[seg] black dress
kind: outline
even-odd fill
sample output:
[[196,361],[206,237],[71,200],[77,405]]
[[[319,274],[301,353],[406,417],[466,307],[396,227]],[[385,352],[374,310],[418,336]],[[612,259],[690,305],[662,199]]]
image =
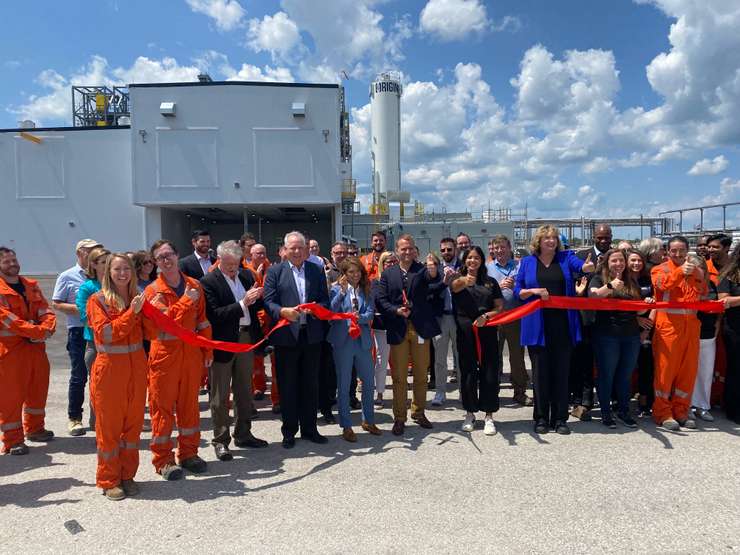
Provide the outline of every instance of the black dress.
[[[727,364],[724,394],[724,401],[726,416],[736,423],[740,423],[740,307],[733,307],[726,310],[724,314],[723,336],[725,344]],[[727,294],[732,297],[740,296],[740,283],[735,283],[724,277],[718,287],[718,292]]]
[[478,329],[481,347],[482,363],[478,364],[475,337],[473,331],[473,323],[480,315],[495,310],[495,299],[503,299],[501,290],[496,280],[486,276],[483,283],[467,287],[456,293],[452,293],[454,307],[456,311],[458,360],[461,374],[461,399],[463,407],[467,412],[496,412],[499,408],[499,367],[497,327],[482,327]]

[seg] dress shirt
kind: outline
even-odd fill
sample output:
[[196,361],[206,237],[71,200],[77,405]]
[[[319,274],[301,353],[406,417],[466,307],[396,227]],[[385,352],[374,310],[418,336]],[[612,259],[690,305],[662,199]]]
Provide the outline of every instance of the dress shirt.
[[[75,304],[78,291],[81,286],[88,279],[84,270],[77,263],[74,266],[61,273],[57,279],[52,296],[53,301],[72,304]],[[84,326],[78,314],[73,315],[65,314],[66,318],[67,328],[80,327]]]
[[194,251],[194,254],[200,265],[203,271],[204,275],[207,275],[212,264],[209,255],[204,256],[206,257],[201,257],[197,251]]
[[223,274],[226,281],[234,296],[236,302],[240,303],[244,316],[239,321],[239,326],[248,326],[251,324],[251,320],[248,308],[244,301],[244,296],[246,291],[238,276],[233,279],[227,275]]
[[[304,304],[306,301],[306,286],[304,262],[299,268],[289,262],[293,277],[298,293],[300,304]],[[299,321],[300,325],[306,325],[306,317],[305,313],[301,313]]]
[[[519,261],[513,258],[503,265],[496,259],[486,264],[487,272],[490,277],[496,280],[499,284],[508,277],[510,277],[515,280],[519,269]],[[504,302],[504,309],[509,310],[519,305],[513,293],[513,289],[505,288],[501,288]]]
[[[452,302],[450,287],[449,286],[444,289],[444,313],[452,313],[453,309]],[[444,269],[448,267],[452,268],[454,270],[458,270],[459,267],[455,258],[453,261],[449,263],[442,261],[442,272],[441,274],[443,280],[444,278]]]

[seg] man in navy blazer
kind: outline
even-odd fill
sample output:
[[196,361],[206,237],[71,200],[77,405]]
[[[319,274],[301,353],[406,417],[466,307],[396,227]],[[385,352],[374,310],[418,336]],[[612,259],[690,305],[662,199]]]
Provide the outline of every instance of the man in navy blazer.
[[300,425],[301,437],[315,443],[326,443],[327,439],[317,432],[316,419],[318,399],[318,376],[321,347],[326,331],[325,323],[313,317],[309,312],[296,308],[300,304],[314,302],[328,308],[329,300],[325,274],[319,265],[307,263],[306,238],[296,230],[285,235],[284,242],[287,258],[283,263],[271,265],[266,275],[264,285],[264,305],[275,323],[283,317],[292,323],[276,331],[270,337],[271,344],[275,346],[275,354],[278,384],[281,397],[281,407],[283,443],[284,448],[292,448],[295,443],[295,437]]
[[381,313],[387,329],[387,340],[391,347],[394,425],[392,431],[396,435],[403,435],[407,415],[407,367],[410,356],[413,369],[413,397],[410,416],[423,428],[433,428],[424,413],[427,387],[426,376],[429,365],[431,339],[441,333],[437,318],[427,299],[431,284],[439,283],[440,279],[436,266],[432,265],[428,268],[416,260],[417,250],[412,236],[404,233],[396,240],[396,254],[400,263],[390,267],[383,272],[378,283],[376,302],[376,310]]

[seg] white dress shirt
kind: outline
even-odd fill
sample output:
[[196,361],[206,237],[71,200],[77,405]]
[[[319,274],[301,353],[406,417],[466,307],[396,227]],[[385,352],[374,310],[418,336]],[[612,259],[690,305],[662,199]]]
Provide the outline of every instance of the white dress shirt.
[[[299,269],[289,261],[290,266],[299,297],[299,304],[304,304],[306,301],[306,291],[305,268],[305,261]],[[306,325],[306,317],[305,313],[301,313],[299,321],[300,325]]]
[[238,278],[238,275],[233,279],[225,274],[223,274],[226,281],[234,296],[236,302],[240,304],[244,316],[239,321],[239,326],[249,326],[251,322],[249,311],[244,301],[244,296],[246,293],[244,286]]
[[203,271],[204,275],[207,275],[212,264],[209,256],[201,257],[197,251],[194,251],[194,254],[200,265]]

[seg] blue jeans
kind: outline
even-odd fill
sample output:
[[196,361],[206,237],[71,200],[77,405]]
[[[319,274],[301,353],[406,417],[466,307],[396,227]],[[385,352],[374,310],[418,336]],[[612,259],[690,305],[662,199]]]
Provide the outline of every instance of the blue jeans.
[[88,378],[88,373],[85,361],[85,354],[86,342],[83,336],[84,327],[73,327],[68,329],[68,338],[66,348],[68,352],[71,364],[71,370],[68,389],[68,416],[70,420],[82,420],[83,406],[85,395],[85,388]]
[[627,414],[629,410],[630,387],[631,375],[636,366],[640,347],[639,335],[621,336],[602,334],[595,332],[593,338],[594,352],[598,371],[597,388],[602,418],[611,416],[611,401],[612,391],[616,392],[619,414]]
[[351,427],[349,396],[352,371],[353,365],[356,369],[358,378],[362,381],[362,395],[361,402],[362,406],[363,420],[369,424],[374,424],[374,366],[370,349],[363,349],[361,341],[351,339],[339,347],[334,346],[333,353],[337,378],[338,396],[339,424],[343,428]]

